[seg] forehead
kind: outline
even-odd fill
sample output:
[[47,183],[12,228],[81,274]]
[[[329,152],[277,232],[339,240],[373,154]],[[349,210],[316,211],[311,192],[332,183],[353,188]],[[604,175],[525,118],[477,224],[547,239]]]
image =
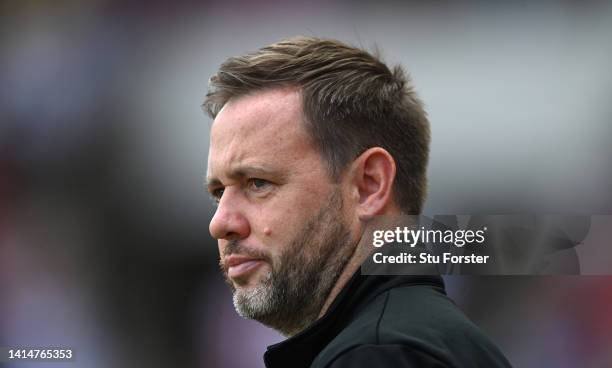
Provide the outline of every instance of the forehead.
[[314,152],[310,139],[303,126],[303,120],[301,94],[297,88],[278,88],[258,92],[230,100],[219,113],[212,125],[208,167],[209,175],[227,166],[238,165],[272,165],[293,162],[303,159]]

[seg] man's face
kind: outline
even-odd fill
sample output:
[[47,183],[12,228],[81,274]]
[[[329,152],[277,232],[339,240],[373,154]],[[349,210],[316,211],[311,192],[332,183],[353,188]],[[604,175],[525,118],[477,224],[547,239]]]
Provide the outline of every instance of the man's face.
[[323,303],[352,253],[350,236],[345,216],[341,185],[334,183],[329,176],[324,162],[312,143],[302,124],[301,96],[296,89],[279,88],[258,92],[229,101],[217,116],[212,126],[208,166],[208,190],[218,201],[217,210],[210,224],[210,232],[218,241],[221,268],[234,293],[234,303],[240,315],[255,319],[286,334],[291,334],[303,328],[317,317]]

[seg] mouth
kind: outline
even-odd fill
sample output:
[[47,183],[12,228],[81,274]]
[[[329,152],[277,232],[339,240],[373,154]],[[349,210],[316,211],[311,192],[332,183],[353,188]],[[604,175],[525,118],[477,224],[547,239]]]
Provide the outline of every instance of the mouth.
[[264,260],[245,256],[235,255],[231,255],[226,257],[225,258],[225,264],[227,268],[227,276],[232,279],[244,277],[253,272],[264,264]]

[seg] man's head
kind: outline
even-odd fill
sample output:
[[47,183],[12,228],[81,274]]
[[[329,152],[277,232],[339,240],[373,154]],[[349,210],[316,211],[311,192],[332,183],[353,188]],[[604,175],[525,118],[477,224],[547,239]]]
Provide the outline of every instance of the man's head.
[[420,214],[424,197],[429,138],[428,123],[421,105],[399,67],[392,72],[374,56],[336,41],[299,37],[265,47],[254,53],[227,60],[213,78],[204,107],[215,120],[212,127],[208,167],[208,188],[219,204],[210,225],[211,234],[219,241],[222,269],[234,292],[234,304],[241,315],[260,321],[286,334],[294,334],[315,320],[338,280],[355,258],[355,250],[366,223],[372,216],[403,211],[409,214]]
[[397,172],[394,184],[395,201],[405,214],[413,215],[420,214],[426,193],[426,169],[429,147],[429,124],[421,103],[400,66],[396,66],[392,71],[376,57],[362,50],[348,46],[335,40],[327,40],[309,37],[295,37],[264,47],[257,51],[243,56],[230,58],[222,64],[218,72],[210,80],[211,87],[203,106],[210,116],[215,118],[226,102],[233,98],[276,87],[295,86],[301,90],[304,127],[329,167],[331,177],[337,179],[350,162],[369,147],[381,147],[388,151],[395,160]]

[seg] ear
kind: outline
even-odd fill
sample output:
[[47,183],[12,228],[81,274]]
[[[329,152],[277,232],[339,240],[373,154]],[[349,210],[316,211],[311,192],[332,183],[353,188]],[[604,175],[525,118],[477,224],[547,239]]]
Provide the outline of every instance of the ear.
[[380,147],[373,147],[362,153],[353,163],[351,169],[351,182],[357,203],[356,204],[357,214],[360,220],[365,221],[370,219],[374,216],[386,213],[395,206],[393,202],[393,185],[396,173],[396,166],[395,161],[391,155],[384,149]]

